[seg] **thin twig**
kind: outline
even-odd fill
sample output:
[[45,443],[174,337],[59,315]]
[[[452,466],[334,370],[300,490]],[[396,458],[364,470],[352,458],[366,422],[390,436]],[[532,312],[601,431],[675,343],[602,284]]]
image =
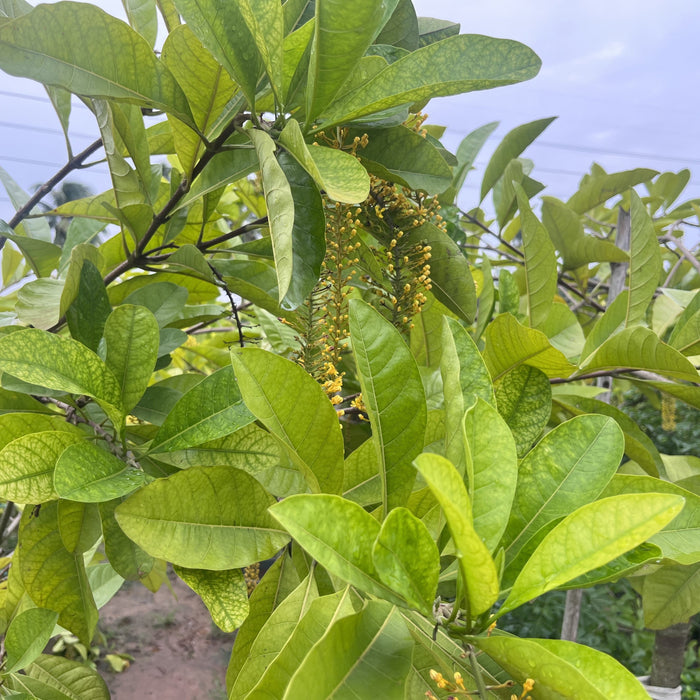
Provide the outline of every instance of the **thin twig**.
[[[8,223],[9,227],[13,229],[29,216],[32,210],[41,200],[45,196],[55,188],[57,184],[63,180],[69,173],[81,167],[84,160],[90,155],[102,146],[102,140],[98,139],[80,153],[74,156],[53,176],[47,181],[39,187],[23,206],[19,209]],[[0,250],[3,248],[6,241],[6,237],[0,235]]]
[[579,375],[573,375],[567,378],[552,378],[549,380],[550,384],[561,384],[570,383],[576,381],[602,377],[614,377],[637,371],[633,368],[617,368],[619,369],[606,370],[602,370]]
[[244,346],[243,328],[236,303],[223,277],[211,262],[207,261],[207,263],[212,272],[219,282],[221,287],[228,298],[232,311],[232,315],[236,323],[239,337],[239,344],[242,349]]
[[587,296],[587,295],[566,282],[560,277],[559,280],[559,284],[574,294],[587,302],[591,306],[597,310],[603,312],[605,311],[605,307],[604,307],[596,301]]

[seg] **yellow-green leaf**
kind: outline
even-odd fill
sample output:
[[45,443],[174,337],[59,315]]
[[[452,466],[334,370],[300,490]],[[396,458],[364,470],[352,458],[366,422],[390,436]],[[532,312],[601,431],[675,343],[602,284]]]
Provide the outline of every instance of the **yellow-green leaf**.
[[634,494],[610,497],[584,505],[565,518],[547,534],[522,569],[512,587],[508,597],[499,610],[499,615],[518,607],[532,599],[608,562],[639,545],[660,530],[680,512],[685,501],[681,496],[661,494]]
[[447,459],[435,454],[423,453],[414,460],[414,464],[427,483],[443,510],[456,550],[460,571],[470,604],[470,614],[475,617],[489,610],[498,598],[499,588],[498,572],[486,546],[475,530],[472,518],[472,507],[463,481],[456,469]]
[[397,106],[436,97],[508,85],[532,78],[538,73],[542,61],[529,48],[515,41],[495,39],[478,35],[461,35],[447,38],[414,51],[388,66],[364,84],[329,105],[324,114],[321,128],[325,128]]
[[243,573],[240,569],[235,569],[220,571],[212,571],[192,569],[175,566],[174,570],[178,575],[202,600],[207,607],[215,624],[224,632],[232,632],[239,628],[248,615],[249,609],[247,586]]
[[82,437],[73,433],[58,431],[42,431],[28,434],[17,438],[5,446],[0,453],[0,461],[2,468],[0,479],[0,498],[21,503],[42,503],[56,497],[53,481],[54,469],[58,458],[68,446],[83,441]]
[[193,123],[186,97],[173,77],[155,56],[147,41],[122,21],[112,17],[96,6],[74,2],[62,2],[55,4],[38,6],[29,13],[0,27],[0,68],[11,74],[33,79],[46,84],[62,87],[75,94],[89,97],[122,100],[172,113],[187,123]]
[[194,467],[157,481],[136,492],[117,508],[115,513],[118,524],[130,539],[150,554],[188,568],[222,570],[245,566],[271,557],[289,541],[289,537],[266,511],[275,501],[254,478],[242,471],[224,466],[206,468]]

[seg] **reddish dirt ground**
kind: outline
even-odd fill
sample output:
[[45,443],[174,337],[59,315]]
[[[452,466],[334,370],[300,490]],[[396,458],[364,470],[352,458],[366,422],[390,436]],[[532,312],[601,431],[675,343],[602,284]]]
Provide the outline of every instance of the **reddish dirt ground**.
[[165,585],[155,595],[139,584],[127,584],[101,611],[100,626],[107,643],[99,645],[108,653],[127,653],[135,658],[129,667],[120,673],[113,673],[106,662],[100,661],[99,668],[110,689],[112,700],[226,700],[225,675],[234,635],[221,633],[212,623],[208,612],[199,598],[175,576],[170,578],[177,600]]

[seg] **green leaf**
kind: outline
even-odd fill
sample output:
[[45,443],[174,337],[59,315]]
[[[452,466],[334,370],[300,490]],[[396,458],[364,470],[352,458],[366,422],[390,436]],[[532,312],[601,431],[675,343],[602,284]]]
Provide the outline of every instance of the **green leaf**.
[[248,615],[249,609],[247,586],[243,572],[239,569],[215,571],[188,569],[176,565],[174,569],[177,574],[202,600],[208,609],[215,624],[224,632],[232,632],[239,628]]
[[[185,93],[193,113],[194,120],[202,134],[209,135],[217,118],[238,88],[225,70],[204,47],[188,25],[179,25],[169,33],[162,49],[162,61],[174,76]],[[185,126],[171,119],[170,122],[172,135],[181,165],[187,174],[191,174],[197,159],[201,153],[203,145],[200,137]]]
[[106,685],[99,673],[83,663],[60,656],[46,655],[41,655],[33,664],[26,669],[26,676],[21,676],[22,680],[18,687],[28,687],[40,698],[48,700],[109,700],[110,696]]
[[530,162],[522,158],[511,160],[503,175],[494,188],[493,199],[499,225],[502,229],[512,219],[516,212],[517,206],[515,185],[521,186],[527,200],[531,199],[546,187],[540,182],[529,177]]
[[372,550],[372,560],[382,582],[403,597],[411,607],[418,609],[427,615],[431,615],[437,588],[440,569],[439,552],[431,535],[422,521],[417,518],[406,508],[400,507],[392,510],[382,524]]
[[104,539],[105,553],[111,565],[118,574],[125,579],[138,581],[146,578],[154,568],[155,560],[126,536],[115,519],[115,508],[123,502],[124,498],[118,498],[111,501],[99,503],[99,508]]
[[80,271],[78,291],[76,297],[66,311],[66,320],[72,337],[81,342],[91,350],[96,352],[102,337],[106,320],[112,310],[104,285],[102,275],[94,263],[86,259]]
[[582,575],[559,587],[559,590],[568,590],[578,588],[583,588],[618,581],[621,577],[629,578],[635,575],[643,567],[649,566],[652,572],[663,555],[659,547],[647,542],[640,545],[626,553],[617,557],[607,564]]
[[475,617],[489,610],[498,597],[499,588],[498,575],[495,565],[486,546],[475,530],[472,519],[472,508],[462,479],[453,465],[443,457],[433,454],[423,453],[414,460],[414,464],[427,483],[445,514],[449,530],[455,545],[460,571],[470,604],[470,614]]
[[[259,681],[261,676],[282,650],[289,637],[297,627],[314,600],[318,598],[318,592],[314,576],[309,575],[288,595],[280,603],[269,615],[262,625],[257,636],[246,650],[247,654],[235,679],[231,684],[228,696],[229,700],[241,700],[248,697],[248,694]],[[233,663],[236,652],[234,647]]]
[[627,327],[645,321],[649,306],[654,295],[662,273],[662,257],[653,222],[641,200],[634,190],[630,190],[631,206],[630,210],[631,222],[629,283],[629,293],[626,320]]
[[489,637],[474,638],[473,643],[490,656],[513,677],[523,679],[527,677],[534,678],[537,697],[548,698],[584,698],[588,700],[610,700],[615,697],[627,700],[648,700],[649,695],[639,681],[623,666],[610,656],[594,649],[570,641],[541,639],[520,639],[516,637],[493,635]]
[[584,415],[563,423],[548,433],[525,458],[520,465],[516,492],[510,517],[503,542],[507,560],[512,561],[518,553],[539,530],[548,523],[570,513],[577,508],[596,499],[616,472],[623,454],[623,438],[621,430],[611,418],[597,415]]
[[97,505],[74,502],[61,499],[58,503],[58,529],[64,546],[71,553],[84,553],[91,549],[102,535],[102,528],[99,510]]
[[612,197],[623,192],[636,185],[650,180],[659,173],[653,170],[640,168],[638,169],[611,174],[604,173],[595,175],[586,175],[583,179],[578,191],[567,201],[567,206],[577,213],[582,214],[605,202]]
[[175,6],[195,35],[241,88],[251,108],[254,108],[256,87],[262,68],[256,41],[252,35],[243,15],[241,2],[224,2],[220,0],[175,0]]
[[446,430],[445,455],[463,474],[465,469],[465,456],[462,435],[462,425],[465,412],[477,397],[489,403],[496,404],[490,377],[477,347],[465,329],[456,321],[444,315],[442,325],[442,356],[440,365],[445,403],[445,426]]
[[685,498],[685,506],[679,515],[662,530],[651,537],[650,542],[659,546],[664,557],[684,565],[695,564],[700,558],[700,497],[693,493],[677,485],[664,480],[643,476],[616,474],[608,486],[602,496],[613,496],[621,494],[648,493],[662,493],[679,495]]
[[242,668],[249,655],[250,650],[261,629],[274,610],[299,585],[299,579],[289,556],[287,552],[283,552],[275,561],[255,588],[250,598],[250,612],[238,631],[236,635],[230,662],[226,674],[226,687],[230,691]]
[[326,109],[321,128],[325,128],[397,106],[432,98],[511,84],[534,77],[540,69],[540,59],[528,48],[517,42],[476,35],[461,35],[447,38],[414,51],[388,66],[368,81],[351,92],[342,96]]
[[474,338],[478,341],[481,337],[487,325],[491,319],[495,305],[495,290],[492,275],[492,269],[488,256],[483,256],[481,266],[477,271],[480,276],[480,280],[477,280],[477,290],[480,290],[477,305],[477,312],[476,327],[474,331]]
[[333,200],[351,204],[364,201],[369,193],[369,176],[358,160],[348,153],[341,150],[317,145],[309,147],[305,140],[297,121],[291,117],[280,134],[279,141],[309,174],[321,189]]
[[343,590],[333,594],[314,599],[280,651],[264,672],[254,689],[245,697],[251,700],[277,700],[282,697],[290,679],[315,644],[319,642],[336,621],[356,612],[356,607],[359,603],[357,596],[349,586]]
[[655,572],[644,576],[642,584],[642,597],[645,627],[656,630],[664,629],[680,623],[685,623],[700,610],[700,563],[696,563],[690,566],[672,566],[666,565]]
[[[82,432],[74,426],[66,422],[65,417],[60,415],[47,415],[39,413],[30,413],[31,406],[21,404],[22,396],[18,394],[13,396],[10,392],[0,392],[0,400],[6,397],[2,394],[9,394],[6,399],[14,404],[15,412],[0,414],[0,449],[4,448],[7,444],[20,437],[33,433],[39,433],[45,431],[60,431],[82,436]],[[7,408],[3,406],[1,410]]]
[[155,45],[158,27],[157,19],[156,4],[155,0],[123,0],[124,5],[130,25],[140,34],[146,39],[151,47]]
[[280,301],[284,298],[291,283],[293,260],[293,244],[294,200],[289,183],[274,154],[276,148],[275,143],[266,132],[256,129],[251,129],[247,132],[254,145],[261,166],[263,186],[268,213],[268,217],[278,280],[279,296]]
[[644,370],[657,373],[678,380],[698,382],[698,373],[692,363],[678,351],[662,342],[654,332],[647,328],[636,326],[624,330],[609,338],[588,358],[582,366],[586,373],[601,370],[625,368]]
[[[30,195],[22,189],[4,168],[0,167],[0,180],[3,184],[6,190],[12,204],[16,210],[21,209],[30,200]],[[18,228],[20,234],[23,230],[29,238],[41,240],[45,242],[50,242],[52,237],[51,230],[47,220],[43,218],[25,219]],[[13,230],[3,221],[0,225],[3,233],[13,233]],[[43,213],[39,207],[34,207],[30,213],[34,215],[39,215]],[[31,9],[30,5],[27,10]]]
[[377,176],[416,191],[422,191],[432,195],[444,192],[452,180],[452,170],[438,149],[428,140],[412,129],[401,125],[388,129],[352,130],[349,135],[361,137],[366,132],[369,138],[366,146],[357,150],[357,155],[367,170]]
[[418,17],[419,41],[419,46],[422,47],[452,36],[458,35],[460,30],[460,24],[448,20],[438,19],[430,17]]
[[656,494],[633,494],[607,498],[582,506],[566,517],[547,534],[522,569],[512,587],[508,597],[499,610],[499,615],[518,607],[532,599],[608,562],[640,544],[660,530],[682,510],[684,502],[681,496]]
[[61,251],[60,247],[52,243],[43,240],[16,235],[12,231],[4,222],[0,222],[0,231],[3,237],[12,241],[19,249],[22,253],[26,262],[30,265],[32,269],[39,278],[48,277],[51,273],[57,267]]
[[609,241],[585,234],[579,214],[559,200],[553,197],[543,196],[542,220],[555,247],[562,256],[564,270],[573,270],[593,262],[627,262],[629,258],[628,254]]
[[[380,531],[380,524],[359,505],[339,496],[323,494],[299,494],[287,498],[271,507],[270,512],[308,553],[332,574],[369,593],[399,605],[403,603],[402,599],[381,581],[373,562],[373,547]],[[353,532],[352,538],[348,537],[348,532]]]
[[69,445],[60,455],[56,464],[54,484],[59,497],[74,501],[93,503],[111,500],[128,494],[146,483],[147,477],[144,472],[127,466],[124,462],[103,449],[87,442]]
[[289,288],[282,302],[284,308],[293,310],[302,305],[312,291],[319,279],[323,260],[326,252],[324,207],[322,198],[310,175],[287,152],[281,152],[278,156],[278,161],[289,183],[294,201],[294,223],[292,231],[292,251],[293,255],[292,274]]
[[569,377],[577,367],[569,362],[562,352],[553,347],[546,336],[540,331],[523,326],[509,313],[498,315],[487,328],[485,334],[486,347],[484,353],[484,360],[495,382],[514,368],[524,364],[539,369],[549,377]]
[[544,227],[533,213],[526,195],[520,186],[515,186],[515,192],[520,212],[521,226],[525,259],[526,306],[530,324],[533,328],[541,326],[548,316],[557,288],[557,265],[555,251]]
[[458,164],[454,171],[453,181],[452,186],[441,195],[440,200],[445,203],[450,204],[454,203],[463,186],[466,177],[470,170],[472,170],[475,159],[489,137],[499,124],[499,122],[491,122],[471,132],[461,141],[456,153]]
[[38,607],[25,610],[12,620],[6,634],[4,643],[6,654],[4,673],[11,673],[22,669],[34,661],[41,653],[52,635],[54,627],[58,619],[58,612]]
[[259,53],[273,91],[278,101],[282,101],[283,43],[285,35],[284,26],[284,15],[282,5],[276,0],[236,0],[241,14],[250,32]]
[[83,394],[96,398],[113,420],[121,413],[120,389],[115,376],[96,354],[77,341],[57,336],[38,329],[24,329],[0,339],[0,369],[24,381],[49,388],[76,394]]
[[242,148],[220,153],[214,156],[194,182],[188,193],[184,195],[173,211],[176,212],[189,206],[210,192],[214,192],[222,187],[240,179],[259,169],[258,157],[254,148]]
[[0,452],[0,460],[3,466],[0,478],[0,498],[21,503],[43,503],[56,497],[53,481],[54,468],[59,457],[69,445],[81,442],[83,438],[71,432],[57,431],[51,430],[31,433],[17,438],[7,444]]
[[46,84],[62,87],[75,94],[96,98],[123,100],[137,105],[161,109],[175,115],[186,123],[192,124],[192,117],[185,95],[171,74],[157,59],[147,41],[127,25],[95,6],[81,3],[65,2],[55,5],[39,6],[26,15],[0,27],[0,68],[11,74],[33,79]]
[[[283,104],[290,110],[305,98],[298,93],[304,89],[310,56],[311,41],[313,36],[315,21],[313,17],[285,36],[283,44],[283,81],[282,92]],[[285,11],[291,4],[287,2],[282,6]],[[302,0],[305,4],[307,0]]]
[[337,414],[321,386],[310,377],[302,367],[284,358],[257,348],[236,349],[231,352],[231,358],[241,392],[246,404],[255,416],[285,445],[294,462],[303,473],[311,490],[337,493],[341,489],[343,477],[343,440]]
[[542,432],[549,421],[552,403],[551,385],[546,375],[534,367],[526,365],[520,365],[503,376],[496,385],[495,392],[498,409],[511,431],[515,439],[518,457],[522,458],[535,440]]
[[193,466],[207,466],[226,465],[241,469],[256,477],[262,473],[277,466],[283,461],[281,445],[273,435],[255,424],[251,423],[226,436],[200,444],[191,448],[158,454],[158,459],[183,469]]
[[406,240],[413,242],[420,242],[431,246],[430,273],[432,291],[436,298],[451,311],[470,325],[476,314],[476,292],[468,261],[456,243],[442,230],[430,223],[426,223],[410,231]]
[[599,400],[568,394],[556,394],[555,403],[563,407],[571,414],[578,415],[585,413],[597,413],[613,417],[623,431],[625,440],[625,454],[653,476],[657,476],[664,473],[664,466],[660,455],[652,440],[627,414],[613,406]]
[[121,387],[121,398],[125,413],[130,412],[142,396],[149,382],[157,358],[159,342],[158,322],[152,312],[143,306],[122,305],[114,309],[105,322],[104,333],[106,344],[106,364],[113,372]]
[[97,624],[98,614],[87,580],[82,553],[70,553],[65,549],[59,533],[57,515],[57,501],[42,504],[38,515],[33,515],[31,508],[24,511],[20,525],[19,539],[22,543],[22,555],[20,561],[21,578],[28,594],[38,607],[47,607],[59,613],[58,623],[76,635],[85,645],[89,645]]
[[306,95],[306,121],[310,125],[333,99],[351,75],[355,67],[396,7],[398,0],[359,0],[350,5],[340,0],[331,0],[330,2],[316,3],[314,33],[308,72]]
[[187,289],[171,282],[162,282],[149,280],[149,284],[130,293],[120,303],[146,307],[154,314],[160,326],[164,326],[176,319],[182,310],[188,299]]
[[466,455],[469,490],[471,497],[474,528],[490,551],[494,552],[505,530],[515,494],[518,477],[518,464],[515,440],[507,424],[493,406],[479,397],[474,405],[467,411],[463,421],[463,438]]
[[403,700],[405,680],[410,669],[414,642],[399,612],[383,601],[369,601],[361,612],[338,620],[311,650],[294,674],[284,695],[285,700],[320,700],[364,697],[369,687],[379,697],[389,700]]
[[202,252],[195,246],[191,244],[186,244],[181,246],[173,253],[169,256],[167,261],[168,269],[192,276],[206,281],[212,284],[217,284],[216,278],[212,270]]
[[377,452],[382,488],[383,509],[385,514],[395,506],[404,504],[412,489],[414,474],[410,461],[422,450],[427,418],[425,395],[418,368],[398,330],[369,305],[353,298],[349,303],[349,322],[352,345],[362,389],[363,400],[368,411],[372,428],[372,436]]
[[117,521],[128,537],[150,554],[187,568],[222,570],[246,566],[273,556],[290,538],[279,528],[267,512],[267,508],[274,500],[253,477],[239,470],[223,466],[205,468],[192,468],[157,481],[135,493],[115,510]]
[[689,355],[696,354],[700,349],[700,293],[698,291],[680,315],[670,336],[668,341],[670,345],[677,349],[685,355]]
[[170,411],[151,444],[150,452],[155,454],[186,449],[226,436],[251,423],[255,419],[243,402],[236,378],[231,367],[225,367],[210,375],[186,392]]
[[[504,173],[509,163],[522,154],[525,149],[557,118],[552,117],[534,121],[517,127],[509,132],[495,150],[486,168],[482,182],[480,199],[482,202],[486,195],[494,186]],[[482,129],[492,127],[488,133],[494,129],[496,125],[488,125]]]

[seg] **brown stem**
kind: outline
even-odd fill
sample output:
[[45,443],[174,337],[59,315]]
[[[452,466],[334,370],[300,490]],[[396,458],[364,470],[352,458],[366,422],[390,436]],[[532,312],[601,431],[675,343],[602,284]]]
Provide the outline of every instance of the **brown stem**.
[[582,380],[603,377],[610,377],[622,375],[627,373],[634,372],[634,368],[620,368],[612,370],[604,370],[578,375],[573,375],[567,378],[553,378],[549,380],[550,384],[562,384]]
[[5,507],[2,518],[0,521],[0,546],[4,537],[6,529],[14,510],[14,503],[11,501],[7,501]]
[[208,263],[209,267],[214,275],[220,283],[220,285],[227,297],[232,310],[232,315],[235,321],[239,337],[239,344],[242,349],[244,345],[243,329],[239,314],[238,309],[232,294],[229,289],[223,277],[210,261]]
[[[97,150],[102,146],[102,139],[98,139],[80,153],[74,156],[53,176],[48,181],[41,185],[25,204],[25,205],[18,210],[8,224],[13,229],[30,214],[32,210],[41,200],[45,196],[55,188],[57,184],[63,180],[69,173],[81,167],[85,159]],[[5,237],[0,236],[0,250],[4,246],[6,239]]]

